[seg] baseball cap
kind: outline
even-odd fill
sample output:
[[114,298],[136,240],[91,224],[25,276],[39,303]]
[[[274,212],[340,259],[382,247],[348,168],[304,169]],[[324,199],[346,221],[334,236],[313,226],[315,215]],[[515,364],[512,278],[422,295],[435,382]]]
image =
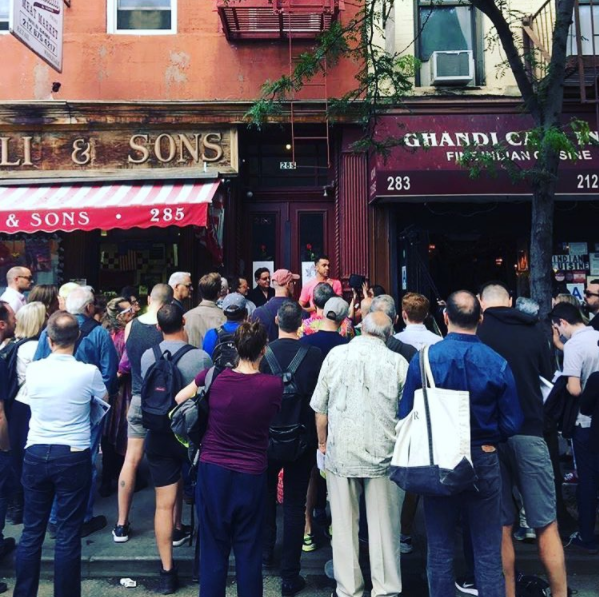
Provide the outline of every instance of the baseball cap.
[[348,316],[349,310],[349,305],[345,300],[339,297],[331,297],[326,303],[323,311],[326,318],[339,323],[343,321]]
[[301,276],[294,274],[290,271],[286,269],[279,269],[274,272],[272,276],[272,280],[280,286],[284,286],[293,280],[299,280]]
[[230,293],[224,297],[222,304],[222,308],[224,313],[234,313],[240,310],[247,308],[247,300],[242,294],[238,293]]

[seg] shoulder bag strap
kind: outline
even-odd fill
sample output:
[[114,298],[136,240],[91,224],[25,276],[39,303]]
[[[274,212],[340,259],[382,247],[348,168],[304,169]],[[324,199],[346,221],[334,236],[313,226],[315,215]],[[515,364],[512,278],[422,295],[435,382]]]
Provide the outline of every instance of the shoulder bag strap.
[[300,348],[292,360],[287,369],[290,374],[295,375],[295,374],[309,351],[308,347],[302,344]]
[[268,364],[272,374],[280,376],[282,374],[282,370],[273,352],[270,347],[267,347],[265,354],[265,358]]
[[432,424],[428,399],[428,394],[427,369],[430,369],[430,364],[428,358],[428,346],[425,346],[420,353],[420,369],[422,380],[423,399],[424,403],[427,429],[430,467],[434,465],[434,452],[433,447]]
[[430,347],[429,345],[424,347],[423,351],[425,354],[425,370],[426,374],[427,384],[431,389],[435,389],[436,387],[428,355]]

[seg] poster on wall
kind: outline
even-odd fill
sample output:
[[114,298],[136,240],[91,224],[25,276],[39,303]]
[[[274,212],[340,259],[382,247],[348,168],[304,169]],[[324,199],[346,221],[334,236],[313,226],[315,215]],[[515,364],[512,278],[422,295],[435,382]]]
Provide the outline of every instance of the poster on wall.
[[568,244],[569,248],[569,255],[586,255],[588,252],[588,247],[586,242],[572,242]]
[[568,292],[575,297],[581,302],[585,301],[584,300],[584,291],[585,287],[584,283],[580,283],[572,284],[568,283],[567,285]]
[[599,275],[599,253],[590,253],[589,255],[590,269],[590,275],[595,276]]
[[[252,272],[252,276],[253,278],[257,269],[262,268],[267,268],[272,276],[274,269],[274,261],[253,261]],[[257,288],[257,285],[254,278],[253,284],[253,288]],[[272,287],[272,280],[271,285]]]
[[6,283],[6,274],[13,267],[19,266],[28,268],[32,273],[36,284],[58,284],[61,272],[60,259],[60,239],[49,237],[29,237],[18,239],[0,239],[0,289],[4,290]]
[[316,277],[316,272],[315,265],[313,261],[303,261],[301,264],[301,274],[302,286],[307,286],[305,285]]

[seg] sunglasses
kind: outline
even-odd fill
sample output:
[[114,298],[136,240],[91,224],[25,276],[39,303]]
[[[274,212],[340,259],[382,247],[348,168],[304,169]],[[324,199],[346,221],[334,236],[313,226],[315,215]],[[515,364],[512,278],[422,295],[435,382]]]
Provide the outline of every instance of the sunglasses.
[[33,276],[18,276],[18,278],[27,279],[25,280],[33,281]]
[[599,293],[594,293],[590,291],[586,290],[584,292],[585,297],[589,298],[590,297],[599,297]]

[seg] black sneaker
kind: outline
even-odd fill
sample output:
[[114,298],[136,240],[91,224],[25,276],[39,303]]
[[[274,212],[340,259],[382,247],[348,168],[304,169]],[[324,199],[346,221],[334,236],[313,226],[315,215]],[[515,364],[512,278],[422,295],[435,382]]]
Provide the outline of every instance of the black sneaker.
[[100,515],[93,517],[87,522],[82,525],[81,537],[85,537],[106,527],[107,525],[107,521],[106,516]]
[[181,529],[176,528],[173,530],[172,543],[175,548],[182,545],[191,538],[192,530],[191,526],[187,525],[182,525]]
[[6,592],[8,589],[8,587],[6,583],[2,582],[0,582],[0,594]]
[[0,550],[0,560],[1,560],[12,552],[16,547],[16,543],[14,538],[8,537],[9,538],[4,538],[2,546]]
[[461,577],[456,580],[455,585],[458,590],[462,593],[470,595],[478,596],[479,593],[476,587],[474,577]]
[[291,597],[304,589],[306,585],[306,581],[302,576],[298,575],[294,580],[288,581],[283,581],[281,587],[281,593],[283,597]]
[[174,564],[170,571],[166,571],[161,568],[160,573],[160,579],[159,584],[158,593],[165,595],[173,594],[177,591],[179,584],[177,569]]
[[130,536],[130,529],[131,531],[130,523],[126,523],[125,525],[118,525],[117,523],[112,531],[113,541],[116,543],[124,543],[128,541]]

